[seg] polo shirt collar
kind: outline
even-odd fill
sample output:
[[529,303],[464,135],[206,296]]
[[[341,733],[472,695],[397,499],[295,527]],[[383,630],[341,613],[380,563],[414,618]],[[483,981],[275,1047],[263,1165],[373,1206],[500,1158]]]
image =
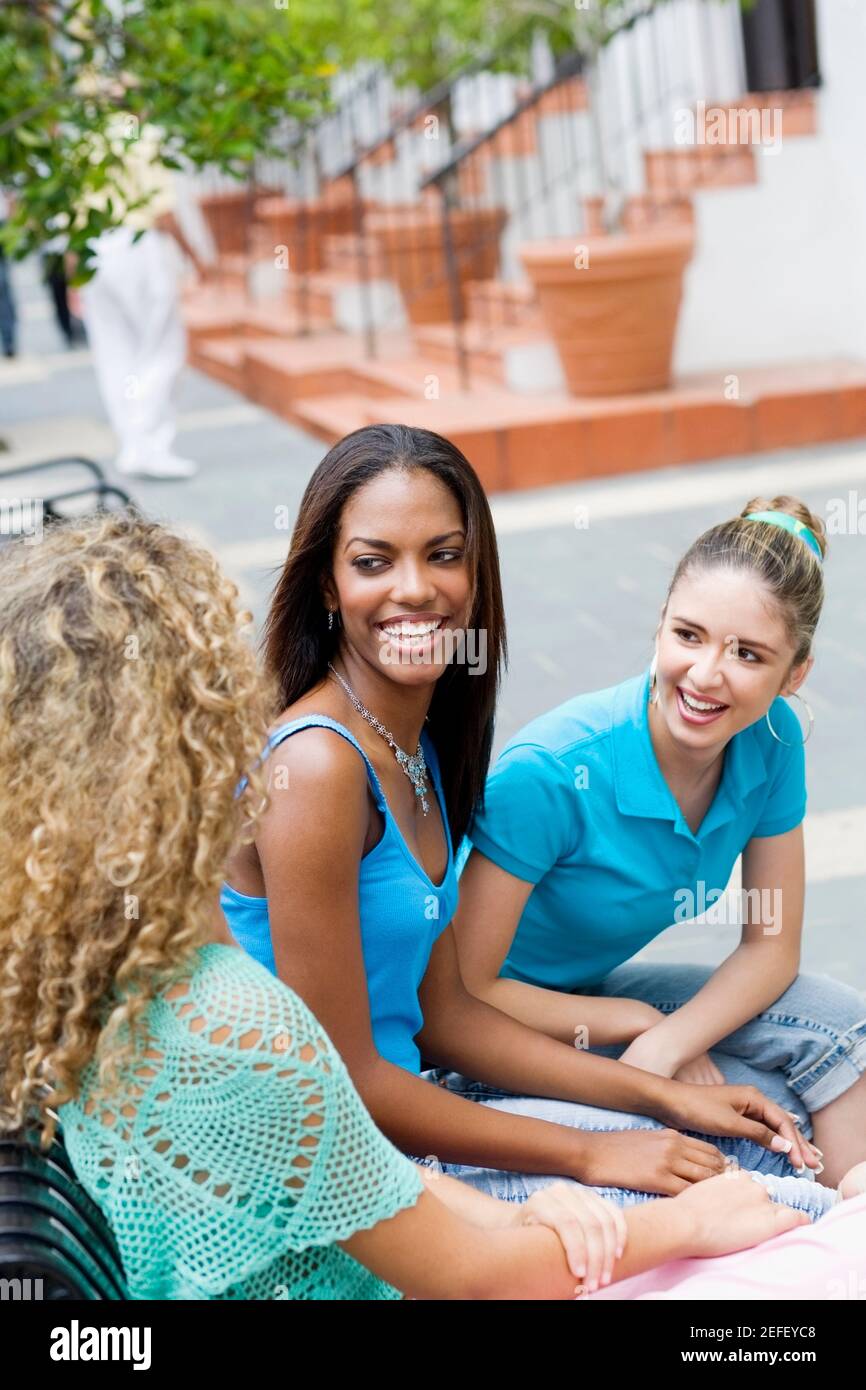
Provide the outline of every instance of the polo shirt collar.
[[[617,686],[612,708],[611,737],[613,771],[617,807],[622,814],[672,820],[677,831],[694,838],[660,770],[651,741],[648,718],[650,671],[648,667],[643,675]],[[766,778],[766,767],[754,724],[741,731],[731,739],[726,747],[722,778],[713,801],[700,827],[701,837],[737,816],[750,792]]]

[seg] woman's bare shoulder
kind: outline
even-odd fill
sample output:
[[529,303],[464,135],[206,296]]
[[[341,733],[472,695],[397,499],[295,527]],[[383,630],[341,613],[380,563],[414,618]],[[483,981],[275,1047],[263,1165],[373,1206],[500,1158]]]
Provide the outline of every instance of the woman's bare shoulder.
[[[325,727],[312,725],[281,741],[272,751],[269,761],[273,767],[284,766],[303,781],[317,784],[323,791],[332,786],[365,785],[367,780],[365,765],[357,750],[346,738]],[[282,710],[270,726],[271,734],[305,715],[324,715],[342,724],[344,711],[329,688],[329,683],[325,682]]]

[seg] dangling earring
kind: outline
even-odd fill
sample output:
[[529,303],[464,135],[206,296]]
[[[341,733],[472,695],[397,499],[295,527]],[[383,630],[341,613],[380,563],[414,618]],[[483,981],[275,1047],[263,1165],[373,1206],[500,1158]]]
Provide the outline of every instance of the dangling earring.
[[659,696],[656,677],[657,667],[657,655],[654,655],[650,668],[650,704],[658,704]]
[[329,631],[333,629],[334,625],[334,610],[328,609],[328,627]]
[[797,698],[804,706],[809,720],[808,731],[799,745],[783,739],[777,734],[773,727],[770,719],[769,710],[767,711],[765,716],[767,724],[773,737],[785,746],[803,746],[808,740],[811,735],[814,725],[814,717],[811,708],[806,700],[796,692],[792,692],[792,698]]

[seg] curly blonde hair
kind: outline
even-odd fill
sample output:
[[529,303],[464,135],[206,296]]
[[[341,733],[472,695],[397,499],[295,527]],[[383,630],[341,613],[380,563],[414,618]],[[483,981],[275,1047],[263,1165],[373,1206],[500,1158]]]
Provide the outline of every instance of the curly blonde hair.
[[[147,1004],[211,934],[215,903],[228,852],[239,839],[248,839],[267,802],[264,773],[256,766],[264,746],[270,696],[243,631],[251,617],[237,608],[238,589],[220,571],[214,558],[161,525],[133,513],[106,514],[51,526],[36,547],[17,541],[0,551],[0,820],[4,828],[3,893],[0,905],[0,1130],[37,1122],[44,1144],[55,1134],[54,1108],[78,1094],[82,1070],[96,1057],[99,1063],[95,1095],[108,1096],[142,1039]],[[236,785],[246,773],[250,782],[236,799]]]

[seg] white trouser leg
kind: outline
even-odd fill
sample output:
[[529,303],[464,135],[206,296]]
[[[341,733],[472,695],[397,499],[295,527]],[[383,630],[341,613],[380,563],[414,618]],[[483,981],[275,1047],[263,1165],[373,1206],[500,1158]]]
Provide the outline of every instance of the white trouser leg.
[[116,233],[108,233],[99,239],[96,274],[81,288],[82,307],[100,393],[111,424],[118,439],[120,457],[131,456],[135,449],[136,431],[130,405],[130,394],[134,390],[138,360],[137,344],[138,336],[134,305],[130,302],[123,264],[126,259],[116,242],[112,245]]
[[138,419],[142,449],[147,457],[161,457],[171,452],[176,430],[174,397],[186,357],[186,339],[179,308],[179,260],[173,241],[164,233],[152,232],[142,239],[143,261],[141,284],[143,295],[140,318]]
[[134,245],[128,229],[118,229],[100,237],[97,274],[84,289],[83,301],[99,384],[107,412],[120,441],[120,460],[127,464],[144,462],[169,454],[175,433],[173,394],[185,360],[185,336],[178,306],[178,260],[170,237],[151,230]]

